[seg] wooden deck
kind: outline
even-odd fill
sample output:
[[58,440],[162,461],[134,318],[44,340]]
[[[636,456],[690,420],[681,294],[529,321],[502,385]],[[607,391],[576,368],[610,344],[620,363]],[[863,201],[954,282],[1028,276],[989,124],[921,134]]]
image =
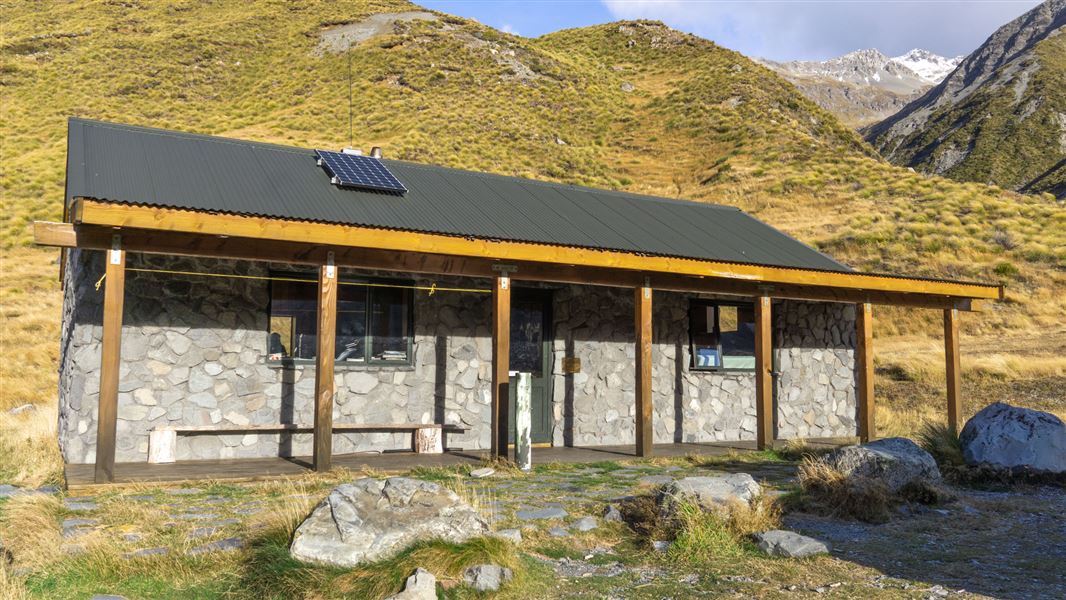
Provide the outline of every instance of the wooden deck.
[[[172,464],[116,463],[114,469],[114,484],[147,482],[168,483],[209,480],[248,481],[284,478],[308,473],[311,467],[311,457],[270,458],[181,461]],[[334,455],[333,466],[355,470],[367,468],[388,472],[403,471],[419,466],[448,466],[479,463],[487,457],[488,451],[471,451],[454,450],[439,454],[416,454],[412,452],[390,452],[378,454]],[[534,448],[533,463],[590,463],[609,460],[624,460],[636,458],[634,445],[614,446]],[[721,455],[733,451],[755,451],[755,441],[743,442],[658,444],[654,446],[653,457],[673,457],[691,455]],[[93,464],[67,464],[64,469],[68,489],[95,487]]]

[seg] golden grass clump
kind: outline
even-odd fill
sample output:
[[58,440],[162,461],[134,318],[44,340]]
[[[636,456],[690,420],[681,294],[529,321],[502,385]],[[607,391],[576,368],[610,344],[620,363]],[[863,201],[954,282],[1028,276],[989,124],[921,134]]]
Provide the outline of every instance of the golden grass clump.
[[799,469],[799,478],[804,500],[806,506],[838,517],[854,518],[865,522],[878,523],[889,521],[892,504],[892,496],[885,484],[878,480],[861,477],[848,477],[835,468],[820,460],[808,456],[801,463]]
[[7,501],[0,512],[0,537],[3,541],[3,550],[10,552],[14,567],[37,569],[53,564],[64,556],[62,546],[64,541],[59,525],[63,510],[62,504],[58,498],[51,495],[36,494],[14,496]]
[[677,508],[673,518],[673,541],[668,554],[674,560],[699,563],[713,559],[738,557],[750,552],[752,548],[750,538],[752,534],[779,528],[780,524],[781,509],[773,499],[765,495],[758,495],[749,502],[733,501],[718,510],[706,510],[693,502],[683,502]]

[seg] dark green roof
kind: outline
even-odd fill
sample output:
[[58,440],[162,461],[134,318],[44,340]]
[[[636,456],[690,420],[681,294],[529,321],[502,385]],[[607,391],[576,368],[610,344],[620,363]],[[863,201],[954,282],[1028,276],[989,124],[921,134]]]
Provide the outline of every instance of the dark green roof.
[[530,180],[386,159],[382,161],[409,190],[404,196],[334,186],[316,160],[313,150],[79,119],[69,120],[66,200],[81,197],[112,202],[423,232],[487,239],[517,241],[665,256],[844,272],[851,269],[735,208]]

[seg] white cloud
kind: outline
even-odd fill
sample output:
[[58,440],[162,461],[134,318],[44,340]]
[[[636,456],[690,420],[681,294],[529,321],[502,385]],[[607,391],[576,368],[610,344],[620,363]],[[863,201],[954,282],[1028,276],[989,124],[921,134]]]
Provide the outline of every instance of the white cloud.
[[779,59],[823,59],[861,48],[875,47],[890,55],[901,54],[917,46],[945,55],[965,54],[976,48],[992,31],[1039,3],[1035,0],[972,1],[948,0],[921,2],[914,0],[883,1],[879,0],[813,0],[809,1],[763,0],[744,2],[731,0],[603,0],[603,4],[616,19],[648,18],[662,20],[673,27],[696,34],[748,55]]
[[519,36],[521,35],[519,31],[513,27],[510,23],[505,23],[498,29],[503,32],[514,35]]

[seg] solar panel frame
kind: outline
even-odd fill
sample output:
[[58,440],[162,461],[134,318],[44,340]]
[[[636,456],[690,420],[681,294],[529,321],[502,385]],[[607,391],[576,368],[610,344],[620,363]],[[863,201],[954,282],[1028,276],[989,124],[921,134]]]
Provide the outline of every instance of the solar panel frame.
[[319,162],[331,177],[332,182],[338,186],[372,190],[401,194],[405,194],[408,190],[388,169],[381,161],[374,157],[322,150],[315,150]]

